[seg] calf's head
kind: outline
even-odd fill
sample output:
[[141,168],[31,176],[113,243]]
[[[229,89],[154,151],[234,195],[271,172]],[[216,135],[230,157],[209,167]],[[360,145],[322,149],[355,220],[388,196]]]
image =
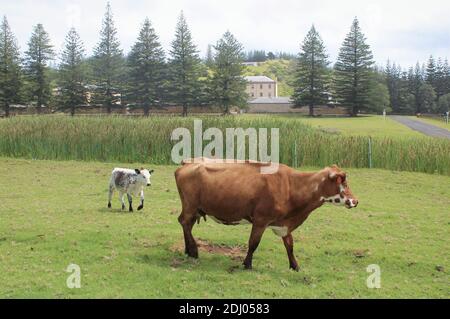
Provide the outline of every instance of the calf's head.
[[151,186],[151,174],[155,171],[153,170],[149,170],[142,168],[140,169],[135,169],[136,174],[138,175],[137,180],[139,183],[144,184],[148,186]]
[[336,205],[342,205],[349,209],[357,207],[358,203],[358,199],[353,195],[348,185],[346,173],[339,168],[339,167],[335,165],[325,169],[325,176],[323,181],[322,190],[323,194],[321,198],[323,202],[328,203],[332,203]]

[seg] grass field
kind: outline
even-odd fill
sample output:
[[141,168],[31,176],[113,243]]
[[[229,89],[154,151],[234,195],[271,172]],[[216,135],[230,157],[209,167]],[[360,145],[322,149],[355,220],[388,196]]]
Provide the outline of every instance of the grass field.
[[382,116],[376,116],[372,115],[363,117],[353,118],[346,117],[342,118],[301,118],[303,122],[313,126],[326,132],[337,132],[344,135],[359,136],[386,137],[398,138],[409,137],[423,137],[423,134],[412,130],[387,117],[385,120]]
[[[142,212],[130,214],[119,211],[119,200],[115,198],[112,211],[106,210],[108,177],[114,166],[135,167],[143,163],[136,164],[60,161],[42,161],[0,158],[0,213],[0,297],[36,297],[77,298],[88,297],[129,298],[133,297],[156,298],[166,297],[205,298],[233,297],[302,298],[363,298],[450,297],[448,247],[449,237],[450,177],[444,176],[381,170],[349,169],[349,181],[353,192],[359,197],[360,205],[354,210],[326,206],[318,210],[294,233],[295,250],[301,269],[299,273],[288,270],[288,263],[283,243],[270,230],[265,234],[254,259],[254,271],[244,271],[240,266],[249,234],[249,226],[228,227],[209,222],[194,226],[194,236],[203,242],[199,260],[188,259],[182,254],[183,235],[177,220],[180,205],[173,178],[174,166],[144,165],[155,169],[152,187],[146,191],[146,206]],[[67,289],[65,268],[73,262],[81,267],[81,289]],[[371,263],[381,266],[381,289],[366,288],[367,268]]]
[[413,117],[411,116],[410,118],[414,120],[422,121],[423,122],[437,126],[445,129],[450,130],[450,124],[448,124],[441,119],[430,118],[426,118],[422,117],[421,118]]

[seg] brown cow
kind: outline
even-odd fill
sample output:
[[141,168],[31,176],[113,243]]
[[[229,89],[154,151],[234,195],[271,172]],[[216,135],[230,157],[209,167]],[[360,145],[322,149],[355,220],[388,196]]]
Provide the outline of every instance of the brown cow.
[[358,200],[352,195],[346,179],[346,174],[336,166],[329,167],[315,173],[309,173],[299,172],[287,166],[280,164],[277,172],[273,174],[261,174],[261,169],[271,164],[252,162],[226,163],[215,163],[211,159],[201,161],[186,161],[183,166],[176,170],[175,177],[182,204],[182,210],[179,221],[183,228],[185,243],[185,252],[189,257],[198,258],[198,248],[192,234],[192,229],[196,221],[207,215],[217,222],[227,225],[236,225],[251,222],[252,226],[247,255],[244,262],[245,269],[252,269],[252,257],[266,228],[271,228],[278,236],[282,237],[289,258],[290,268],[298,271],[298,265],[293,252],[293,239],[291,233],[305,221],[311,212],[327,202],[352,208],[358,206]]

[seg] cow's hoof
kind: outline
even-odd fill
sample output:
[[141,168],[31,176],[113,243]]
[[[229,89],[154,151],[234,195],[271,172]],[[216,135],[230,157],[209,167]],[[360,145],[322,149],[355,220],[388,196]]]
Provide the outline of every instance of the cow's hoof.
[[244,264],[244,269],[247,270],[252,270],[252,264],[245,264],[244,262],[243,266]]
[[195,259],[196,259],[200,258],[198,257],[198,253],[196,254],[192,254],[188,253],[188,255],[187,253],[188,257]]
[[188,249],[187,248],[186,252],[188,256],[192,258],[197,259],[199,258],[198,254],[198,250],[195,250],[191,251]]
[[129,212],[133,212],[133,209],[129,209]]
[[108,202],[108,208],[111,208],[112,207],[110,202],[109,204]]
[[139,211],[143,209],[143,206],[142,205],[138,207],[137,210]]
[[290,266],[290,269],[296,272],[299,272],[300,270],[299,266],[298,265],[296,266]]
[[123,210],[125,210],[125,206],[123,204],[122,209]]

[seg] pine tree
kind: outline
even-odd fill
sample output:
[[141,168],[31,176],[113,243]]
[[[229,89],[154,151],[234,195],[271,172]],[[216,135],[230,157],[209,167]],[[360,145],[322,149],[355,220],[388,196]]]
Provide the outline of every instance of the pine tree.
[[360,109],[366,107],[368,102],[368,93],[370,89],[370,78],[371,68],[373,64],[373,57],[369,45],[365,44],[366,39],[360,28],[358,20],[355,18],[352,25],[351,30],[344,41],[339,53],[338,60],[335,66],[336,75],[335,84],[335,88],[338,100],[345,106],[348,107],[352,116],[357,116]]
[[212,77],[210,81],[211,96],[216,104],[223,110],[224,114],[229,114],[231,106],[236,106],[240,108],[246,108],[248,97],[246,93],[246,82],[243,77],[243,73],[245,68],[242,63],[244,59],[243,47],[228,30],[214,47],[215,52],[214,61],[212,68]]
[[303,43],[299,57],[297,66],[294,92],[292,99],[294,102],[295,106],[300,107],[305,105],[309,105],[309,115],[314,117],[314,106],[327,103],[327,97],[325,93],[326,76],[327,66],[329,63],[327,60],[328,57],[325,51],[325,47],[321,38],[313,25]]
[[148,17],[144,22],[136,43],[133,46],[130,54],[128,63],[130,72],[130,97],[133,102],[144,109],[144,114],[148,117],[150,107],[160,105],[164,94],[164,73],[165,65],[164,52]]
[[84,51],[84,46],[78,34],[73,27],[68,33],[65,40],[65,47],[61,56],[61,62],[59,68],[59,77],[60,95],[59,97],[61,108],[69,108],[72,116],[75,114],[76,107],[86,103],[86,91],[84,86],[85,76],[85,72],[83,63]]
[[7,118],[10,113],[10,107],[11,103],[18,102],[20,98],[19,92],[21,85],[21,80],[20,57],[16,38],[11,31],[6,16],[4,16],[0,26],[0,104],[3,108]]
[[426,66],[425,71],[425,78],[426,82],[436,89],[436,64],[433,56],[430,56],[430,57]]
[[390,61],[388,60],[386,67],[384,72],[386,77],[386,82],[389,93],[390,105],[394,112],[399,112],[401,107],[400,106],[400,90],[401,72],[401,68],[394,63],[391,65]]
[[440,97],[446,94],[446,81],[445,74],[446,70],[445,69],[445,65],[441,58],[438,58],[436,66],[436,72],[435,77],[436,75],[435,82],[435,89],[437,97],[437,101],[439,101]]
[[198,55],[198,50],[193,42],[192,37],[185,18],[182,11],[179,18],[176,29],[175,38],[172,43],[170,53],[169,65],[170,69],[171,90],[172,92],[171,100],[183,107],[182,115],[187,117],[188,111],[188,107],[194,105],[198,102],[199,91],[201,90],[201,84],[199,80],[200,74],[200,63],[201,61]]
[[213,49],[211,44],[209,44],[207,48],[206,56],[205,59],[205,63],[207,67],[211,67],[213,65],[214,61]]
[[34,29],[28,44],[28,50],[26,51],[25,66],[28,79],[31,85],[32,95],[32,100],[36,102],[38,112],[40,112],[42,105],[48,105],[51,97],[50,82],[48,78],[49,67],[48,66],[48,62],[53,59],[54,55],[53,47],[50,43],[50,39],[42,24],[37,24]]
[[449,94],[450,94],[450,67],[447,58],[446,58],[444,62],[443,68],[444,78],[444,95]]
[[411,93],[414,98],[414,105],[416,114],[421,113],[423,112],[422,108],[421,97],[420,99],[421,93],[421,89],[424,84],[425,80],[423,70],[420,66],[419,62],[417,62],[415,68],[410,67],[412,68],[409,69],[408,78],[408,83],[410,95]]
[[97,99],[107,108],[107,112],[111,113],[113,105],[119,103],[118,92],[120,85],[120,78],[124,70],[124,60],[123,55],[117,35],[117,31],[114,24],[110,3],[108,1],[105,15],[103,19],[102,28],[100,32],[100,40],[94,51],[94,72],[96,76],[97,84],[101,91]]
[[402,72],[399,83],[399,94],[398,99],[399,97],[398,106],[398,112],[401,113],[407,114],[414,113],[415,107],[415,97],[410,93],[409,86],[409,77],[408,72]]

